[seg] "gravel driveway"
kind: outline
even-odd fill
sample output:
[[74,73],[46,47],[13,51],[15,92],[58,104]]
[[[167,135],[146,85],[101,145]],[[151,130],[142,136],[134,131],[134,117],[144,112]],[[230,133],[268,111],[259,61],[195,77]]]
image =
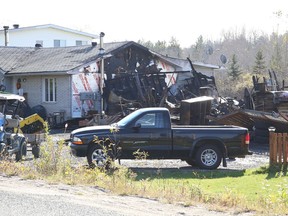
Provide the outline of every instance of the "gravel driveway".
[[[269,164],[269,144],[258,144],[252,142],[249,148],[253,155],[248,155],[244,158],[237,158],[234,160],[227,160],[227,167],[223,167],[221,163],[218,169],[233,170],[242,170],[252,168],[256,168],[265,165]],[[184,161],[178,160],[121,160],[121,165],[123,165],[132,168],[167,168],[186,169],[190,170],[196,168],[193,168]],[[56,142],[62,139],[68,139],[70,134],[68,132],[63,134],[60,130],[51,131],[51,135]],[[84,165],[88,165],[87,164],[86,158],[78,158],[74,157],[73,160],[76,163],[80,163]]]
[[[227,160],[227,167],[223,167],[221,163],[218,169],[233,170],[242,170],[251,168],[255,168],[269,164],[269,152],[268,145],[260,145],[252,143],[250,149],[253,153],[252,155],[248,155],[244,158],[237,158],[234,160]],[[133,168],[174,168],[186,170],[195,169],[189,165],[184,161],[178,160],[121,160],[121,164],[128,167]]]

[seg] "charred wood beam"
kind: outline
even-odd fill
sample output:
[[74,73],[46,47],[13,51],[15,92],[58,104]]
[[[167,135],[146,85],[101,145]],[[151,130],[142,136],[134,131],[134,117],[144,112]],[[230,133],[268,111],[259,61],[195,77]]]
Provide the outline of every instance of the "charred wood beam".
[[274,70],[272,70],[273,76],[275,80],[276,86],[277,91],[280,91],[280,88],[278,80],[276,74]]
[[192,72],[196,72],[196,71],[191,60],[189,59],[191,58],[187,58],[187,59],[190,64],[192,71]]

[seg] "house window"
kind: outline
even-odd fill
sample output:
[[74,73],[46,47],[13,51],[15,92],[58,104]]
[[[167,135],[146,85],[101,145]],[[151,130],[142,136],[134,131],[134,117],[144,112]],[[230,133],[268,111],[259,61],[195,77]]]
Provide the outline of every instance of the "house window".
[[76,46],[86,45],[89,43],[86,41],[76,40]]
[[54,40],[54,47],[66,47],[66,40]]
[[57,99],[56,94],[56,78],[46,78],[44,79],[43,80],[43,84],[44,88],[43,95],[43,101],[46,102],[56,102]]

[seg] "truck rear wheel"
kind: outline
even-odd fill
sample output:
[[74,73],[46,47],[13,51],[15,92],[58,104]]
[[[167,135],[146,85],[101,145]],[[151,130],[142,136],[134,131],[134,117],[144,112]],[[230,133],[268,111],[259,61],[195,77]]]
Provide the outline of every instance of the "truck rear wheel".
[[199,147],[196,153],[196,162],[199,167],[205,169],[215,169],[219,166],[221,162],[222,154],[218,147],[216,145],[208,144],[207,145],[203,145]]

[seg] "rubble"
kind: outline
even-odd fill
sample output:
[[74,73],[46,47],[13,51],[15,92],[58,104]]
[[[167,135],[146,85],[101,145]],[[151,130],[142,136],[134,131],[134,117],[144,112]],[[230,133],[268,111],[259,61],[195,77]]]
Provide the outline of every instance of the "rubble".
[[[195,70],[189,58],[192,71],[184,71],[162,72],[155,65],[152,59],[142,57],[140,64],[135,58],[132,62],[121,61],[121,56],[116,56],[118,61],[111,61],[113,65],[106,65],[111,73],[107,74],[103,96],[106,106],[106,112],[107,116],[102,117],[98,115],[94,115],[83,123],[90,125],[97,124],[101,121],[107,123],[112,123],[136,109],[143,107],[165,107],[169,108],[172,117],[172,121],[178,124],[200,125],[215,124],[222,124],[242,126],[263,138],[268,138],[268,127],[271,126],[275,127],[277,132],[284,132],[288,131],[288,118],[286,114],[288,111],[288,91],[284,90],[285,86],[280,87],[275,71],[269,71],[269,79],[263,77],[263,83],[258,77],[254,76],[252,78],[254,86],[252,90],[245,89],[243,99],[239,100],[229,97],[221,97],[218,94],[214,76],[207,76]],[[177,79],[172,81],[167,79],[170,72],[170,80],[177,74]]]
[[252,77],[253,83],[253,87],[251,91],[245,88],[244,95],[244,102],[242,106],[238,107],[238,109],[231,109],[227,114],[214,116],[214,118],[210,119],[212,124],[231,124],[248,128],[253,134],[254,140],[259,143],[269,143],[269,134],[268,127],[274,127],[276,132],[280,133],[284,133],[288,131],[288,93],[285,89],[284,81],[282,82],[282,86],[280,86],[276,76],[276,72],[269,70],[269,79],[263,77],[263,82],[260,82],[260,78],[254,76]]

